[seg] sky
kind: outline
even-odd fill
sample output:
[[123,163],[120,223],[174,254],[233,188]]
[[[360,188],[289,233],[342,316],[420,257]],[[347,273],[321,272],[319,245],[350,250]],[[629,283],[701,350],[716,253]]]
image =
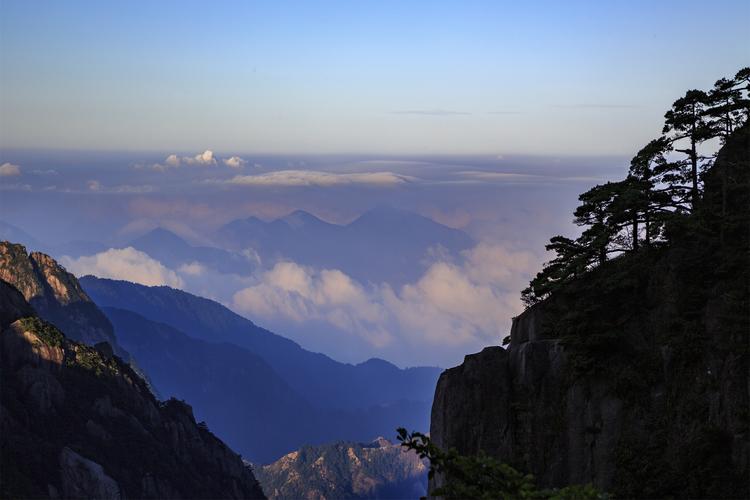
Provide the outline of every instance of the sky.
[[[180,288],[215,300],[310,349],[353,364],[377,356],[398,364],[451,366],[485,346],[499,344],[522,307],[518,295],[547,258],[543,246],[553,234],[576,235],[572,219],[578,195],[595,184],[625,177],[631,156],[662,131],[664,111],[689,88],[706,89],[750,63],[747,29],[750,2],[415,2],[37,2],[0,0],[0,235],[48,252],[78,276],[88,274]],[[412,212],[470,235],[473,246],[454,256],[432,247],[411,268],[408,282],[366,281],[344,271],[342,265],[311,265],[281,255],[259,256],[253,248],[231,249],[256,266],[253,271],[217,271],[198,261],[173,267],[132,247],[134,240],[156,227],[167,228],[193,245],[223,246],[216,231],[233,220],[255,216],[267,222],[302,209],[330,223],[345,224],[382,205]]]
[[207,148],[235,153],[506,154],[628,154],[655,133],[642,125],[659,119],[670,102],[688,87],[709,87],[717,75],[732,74],[750,59],[746,25],[750,17],[750,3],[745,1],[545,2],[418,2],[169,2],[35,2],[2,0],[0,20],[0,147],[135,151],[202,151]]

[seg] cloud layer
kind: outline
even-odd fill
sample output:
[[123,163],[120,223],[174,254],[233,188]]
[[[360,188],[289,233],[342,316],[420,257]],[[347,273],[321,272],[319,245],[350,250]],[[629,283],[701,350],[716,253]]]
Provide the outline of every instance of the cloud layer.
[[378,172],[348,173],[336,173],[307,170],[282,170],[256,175],[238,175],[229,180],[228,183],[237,185],[260,186],[308,186],[327,187],[341,185],[351,185],[355,184],[381,186],[392,186],[415,181],[413,177],[386,171]]
[[498,342],[507,334],[511,318],[521,311],[519,292],[538,264],[538,258],[526,252],[510,250],[503,246],[482,243],[463,253],[460,263],[438,258],[429,265],[418,280],[396,289],[387,283],[364,285],[338,269],[318,269],[288,261],[278,262],[252,276],[217,274],[196,261],[172,270],[135,248],[109,249],[95,255],[76,258],[64,257],[60,260],[70,271],[79,276],[90,274],[106,278],[127,280],[150,286],[168,285],[224,302],[235,310],[283,335],[289,335],[304,344],[317,345],[336,358],[359,362],[374,354],[404,365],[440,363],[445,366],[458,361],[464,354]]
[[[333,269],[318,270],[291,262],[278,263],[259,277],[258,283],[237,292],[232,299],[233,308],[252,317],[266,320],[306,324],[312,321],[323,322],[341,331],[358,336],[372,348],[399,362],[430,362],[436,350],[443,353],[441,362],[451,362],[457,352],[463,353],[498,341],[506,334],[510,319],[521,311],[518,292],[538,264],[538,259],[529,253],[511,251],[501,246],[481,244],[464,253],[462,262],[456,263],[440,260],[430,265],[419,280],[395,290],[388,284],[366,287],[340,271]],[[422,357],[420,349],[430,353]]]
[[92,275],[105,278],[125,280],[150,286],[165,285],[180,288],[184,286],[184,282],[177,274],[146,254],[131,247],[119,249],[111,248],[103,252],[90,256],[83,256],[75,259],[65,256],[61,258],[62,264],[71,272],[77,276]]

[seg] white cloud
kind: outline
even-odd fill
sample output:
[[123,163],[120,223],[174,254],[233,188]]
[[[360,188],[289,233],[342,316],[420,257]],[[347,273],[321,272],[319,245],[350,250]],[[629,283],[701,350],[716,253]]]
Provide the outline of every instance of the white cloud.
[[361,285],[339,270],[323,270],[319,271],[291,262],[280,262],[260,277],[260,282],[237,292],[233,298],[233,306],[239,310],[267,318],[280,317],[299,323],[311,320],[320,320],[325,321],[342,330],[358,334],[374,347],[382,347],[393,341],[393,335],[383,328],[383,324],[386,319],[386,312],[380,304],[373,300],[372,294]]
[[233,157],[223,159],[222,161],[226,166],[237,169],[241,168],[247,164],[247,160],[245,160],[238,156],[231,156]]
[[178,269],[178,273],[192,276],[201,276],[206,272],[206,268],[201,264],[197,262],[193,262],[181,265]]
[[164,172],[170,169],[175,169],[184,166],[214,166],[218,163],[211,150],[205,150],[205,151],[194,156],[179,156],[175,154],[171,154],[165,158],[164,163],[157,163],[150,165],[146,165],[138,164],[134,166],[137,168],[149,168],[155,170]]
[[102,187],[101,183],[97,180],[91,180],[87,181],[87,186],[89,190],[94,191],[99,191],[103,188]]
[[216,165],[216,161],[211,150],[205,150],[204,152],[197,155],[192,158],[184,157],[183,160],[185,163],[189,164],[206,165],[204,166],[212,165]]
[[376,349],[405,351],[409,349],[454,349],[458,352],[498,342],[506,334],[510,319],[521,311],[519,293],[539,262],[534,255],[509,250],[502,246],[480,244],[463,253],[461,263],[453,263],[440,260],[430,265],[419,280],[394,290],[389,284],[366,287],[339,270],[318,270],[291,262],[281,262],[260,276],[258,282],[233,294],[232,306],[239,311],[268,320],[285,320],[300,324],[312,320],[326,322],[342,331],[357,335]]
[[90,256],[84,256],[74,259],[68,256],[63,256],[60,261],[69,271],[78,276],[90,274],[104,278],[125,280],[151,286],[166,285],[178,288],[182,288],[184,284],[183,280],[173,271],[164,266],[158,261],[153,259],[146,254],[131,247],[119,249],[111,248],[103,252]]
[[0,167],[0,177],[4,177],[17,176],[21,175],[21,171],[19,166],[8,162],[4,162]]
[[283,170],[255,175],[238,175],[229,180],[229,184],[256,186],[310,186],[327,187],[341,185],[351,185],[355,184],[385,186],[393,186],[417,180],[412,177],[389,172],[336,173],[306,170]]
[[164,164],[169,167],[179,167],[181,162],[181,158],[174,154],[170,154],[165,160]]

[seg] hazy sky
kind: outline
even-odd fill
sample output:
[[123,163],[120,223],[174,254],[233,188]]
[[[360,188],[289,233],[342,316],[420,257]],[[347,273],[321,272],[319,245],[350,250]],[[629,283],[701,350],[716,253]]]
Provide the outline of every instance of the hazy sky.
[[718,76],[730,75],[750,61],[747,27],[750,16],[750,1],[504,2],[189,2],[185,1],[111,2],[41,2],[1,0],[0,15],[0,147],[119,150],[200,151],[209,148],[240,153],[480,153],[629,154],[657,132],[663,112],[674,99],[690,87],[708,88]]

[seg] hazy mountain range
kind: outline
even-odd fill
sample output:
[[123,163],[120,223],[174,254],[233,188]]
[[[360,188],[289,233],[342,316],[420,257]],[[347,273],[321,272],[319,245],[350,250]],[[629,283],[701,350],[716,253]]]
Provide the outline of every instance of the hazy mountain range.
[[233,221],[223,226],[217,231],[216,239],[222,246],[239,251],[251,248],[264,259],[288,258],[298,263],[317,267],[338,269],[362,282],[387,282],[393,285],[398,285],[418,279],[425,267],[425,260],[430,250],[453,256],[473,246],[474,242],[465,232],[450,228],[418,214],[385,206],[381,206],[366,212],[349,224],[343,225],[331,224],[303,211],[296,211],[286,216],[269,222],[253,217]]
[[306,351],[292,341],[259,327],[216,302],[167,287],[148,287],[127,282],[101,279],[89,276],[80,279],[83,287],[114,324],[118,339],[144,367],[157,390],[165,397],[176,396],[190,401],[196,412],[236,449],[254,461],[270,461],[299,446],[338,439],[367,440],[378,435],[392,435],[398,425],[426,428],[429,416],[432,394],[440,369],[428,367],[401,369],[383,360],[373,359],[357,365],[340,363],[322,354]]

